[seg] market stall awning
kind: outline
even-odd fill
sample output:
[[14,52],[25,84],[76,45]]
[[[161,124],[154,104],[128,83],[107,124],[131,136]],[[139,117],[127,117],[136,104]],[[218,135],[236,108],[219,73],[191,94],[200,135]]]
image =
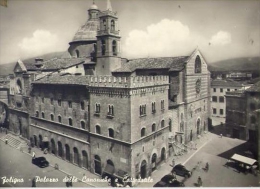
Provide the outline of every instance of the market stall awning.
[[244,163],[251,166],[257,161],[254,159],[243,156],[242,155],[234,154],[231,158],[231,159],[239,162]]

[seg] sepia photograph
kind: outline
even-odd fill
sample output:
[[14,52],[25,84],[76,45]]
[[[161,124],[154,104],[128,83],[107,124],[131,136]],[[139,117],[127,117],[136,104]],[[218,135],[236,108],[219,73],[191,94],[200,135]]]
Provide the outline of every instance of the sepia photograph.
[[260,0],[0,0],[0,188],[14,187],[27,188],[35,187],[64,188],[68,187],[97,188],[124,187],[146,188],[159,187],[260,187],[260,181]]

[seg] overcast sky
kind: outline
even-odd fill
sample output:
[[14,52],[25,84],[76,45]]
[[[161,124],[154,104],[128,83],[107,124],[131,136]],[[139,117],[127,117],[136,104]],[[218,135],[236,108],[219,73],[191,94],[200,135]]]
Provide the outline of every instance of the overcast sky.
[[[186,1],[163,0],[110,0],[113,10],[118,12],[120,32],[121,36],[122,57],[130,58],[151,57],[187,56],[198,46],[207,61],[212,62],[229,58],[251,56],[260,56],[260,1],[246,0],[215,1],[207,0]],[[8,0],[8,7],[0,6],[0,64],[7,63],[52,52],[66,51],[69,47],[69,43],[80,26],[86,22],[88,16],[87,11],[94,1],[91,0]],[[100,10],[105,10],[107,5],[107,0],[94,0]]]

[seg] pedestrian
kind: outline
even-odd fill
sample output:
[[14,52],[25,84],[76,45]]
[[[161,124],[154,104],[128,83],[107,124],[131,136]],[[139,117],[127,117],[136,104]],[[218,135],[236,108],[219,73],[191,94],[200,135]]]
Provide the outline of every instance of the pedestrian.
[[224,135],[220,134],[220,138],[222,138],[222,136]]
[[32,180],[32,187],[36,187],[36,179],[35,176]]
[[206,171],[210,170],[209,169],[209,165],[207,161],[205,168]]
[[5,144],[8,144],[8,139],[6,137],[5,142]]
[[33,160],[36,156],[35,152],[33,150],[32,155]]
[[172,159],[172,167],[176,166],[175,165],[175,159]]
[[198,178],[198,186],[201,187],[202,185],[202,180],[200,176]]

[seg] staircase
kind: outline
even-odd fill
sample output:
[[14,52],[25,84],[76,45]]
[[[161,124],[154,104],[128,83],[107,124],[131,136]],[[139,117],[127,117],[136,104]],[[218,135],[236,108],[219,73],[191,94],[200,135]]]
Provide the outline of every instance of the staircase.
[[8,141],[8,145],[9,145],[17,149],[19,149],[23,147],[27,146],[26,142],[20,139],[19,137],[11,135],[12,134],[8,134],[4,136],[0,139],[3,140],[5,143],[6,139]]

